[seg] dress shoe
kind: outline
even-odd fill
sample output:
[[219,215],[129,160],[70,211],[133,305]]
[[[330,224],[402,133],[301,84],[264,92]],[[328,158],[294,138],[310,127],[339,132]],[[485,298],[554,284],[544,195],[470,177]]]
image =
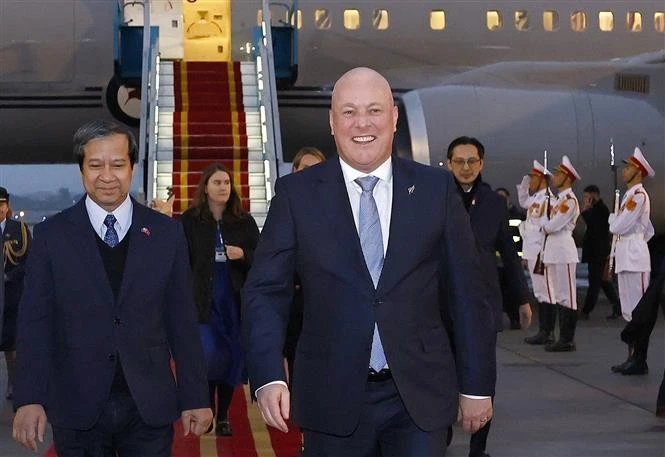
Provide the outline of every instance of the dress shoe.
[[621,373],[623,370],[632,360],[633,359],[629,358],[627,360],[620,364],[612,366],[611,369],[612,372],[617,373]]
[[550,352],[568,352],[575,351],[576,347],[575,343],[571,341],[567,342],[560,340],[554,343],[550,343],[545,346],[545,351]]
[[536,335],[529,337],[524,338],[524,342],[528,344],[535,345],[544,345],[550,343],[554,341],[552,333],[544,330],[540,330]]
[[589,313],[585,312],[581,312],[579,316],[579,319],[582,320],[589,320],[590,318],[590,317]]
[[642,362],[632,359],[625,367],[624,365],[623,369],[619,372],[624,375],[643,375],[648,373],[648,367],[646,362]]
[[621,314],[614,311],[610,315],[606,316],[606,319],[610,320],[614,320],[622,316],[621,315]]
[[216,425],[215,431],[215,435],[218,436],[232,436],[233,432],[229,422],[227,421],[218,421]]
[[510,325],[510,329],[513,330],[519,330],[521,329],[521,325],[518,319],[516,322],[515,320],[511,320]]

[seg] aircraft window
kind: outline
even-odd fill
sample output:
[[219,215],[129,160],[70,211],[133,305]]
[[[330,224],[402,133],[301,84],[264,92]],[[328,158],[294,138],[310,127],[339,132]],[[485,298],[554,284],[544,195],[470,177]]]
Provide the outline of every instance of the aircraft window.
[[379,30],[384,30],[388,29],[389,25],[389,14],[387,10],[383,9],[375,9],[373,12],[373,16],[372,25],[374,29]]
[[582,32],[586,30],[587,25],[586,16],[586,12],[576,11],[571,14],[571,29],[576,32]]
[[328,9],[317,9],[314,14],[315,18],[315,25],[317,29],[330,29],[331,25],[331,20]]
[[557,11],[549,10],[543,12],[543,26],[545,30],[549,32],[556,31],[559,29],[559,16]]
[[612,12],[606,11],[602,11],[598,13],[599,25],[599,30],[606,32],[612,31],[614,28],[614,16]]
[[525,31],[529,30],[530,26],[530,19],[527,11],[516,11],[514,16],[515,20],[515,28],[520,31]]
[[665,12],[657,12],[655,13],[654,14],[654,26],[656,31],[660,33],[665,33]]
[[344,27],[348,30],[358,30],[360,27],[360,15],[359,10],[355,9],[349,9],[344,11],[343,17]]
[[302,21],[302,10],[298,9],[295,14],[291,16],[291,18],[290,23],[292,27],[296,27],[297,29],[301,29],[303,24]]
[[627,13],[627,29],[632,32],[642,32],[642,16],[641,12],[632,11]]
[[446,20],[445,11],[441,10],[431,10],[430,13],[430,28],[433,30],[441,30],[445,29],[446,24]]
[[486,12],[486,25],[489,30],[493,31],[500,30],[503,26],[501,13],[496,10],[490,10]]

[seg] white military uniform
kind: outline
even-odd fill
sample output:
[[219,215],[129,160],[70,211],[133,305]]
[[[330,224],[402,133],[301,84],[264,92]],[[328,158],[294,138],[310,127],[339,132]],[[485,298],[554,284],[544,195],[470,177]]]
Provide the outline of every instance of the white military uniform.
[[[520,224],[519,229],[523,244],[523,253],[522,258],[527,261],[527,267],[529,271],[533,292],[537,300],[541,302],[554,303],[553,282],[545,275],[535,274],[534,269],[538,256],[542,251],[545,235],[541,227],[540,219],[547,217],[549,193],[547,189],[540,190],[532,195],[528,195],[528,183],[525,179],[517,188],[519,203],[527,212],[525,221]],[[538,173],[543,175],[550,174],[538,161],[534,161],[533,173]]]
[[576,291],[576,265],[579,261],[577,250],[572,234],[580,213],[579,203],[571,188],[560,191],[556,199],[552,200],[552,207],[549,219],[545,217],[540,219],[541,227],[547,235],[544,250],[545,276],[552,281],[554,288],[554,300],[550,303],[557,303],[567,308],[577,310]]
[[649,197],[641,183],[631,187],[625,194],[622,200],[618,214],[611,214],[609,218],[609,227],[611,232],[618,236],[614,253],[615,259],[615,266],[614,270],[617,274],[622,314],[626,321],[630,321],[632,317],[632,312],[645,292],[649,282],[649,273],[651,269],[650,258],[647,242],[654,234],[654,229],[650,221],[650,204]]

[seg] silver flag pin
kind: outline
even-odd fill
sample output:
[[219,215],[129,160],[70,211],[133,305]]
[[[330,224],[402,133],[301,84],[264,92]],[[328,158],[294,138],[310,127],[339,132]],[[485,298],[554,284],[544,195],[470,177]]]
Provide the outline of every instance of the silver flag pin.
[[414,193],[415,189],[415,185],[413,185],[407,188],[409,195],[412,195]]

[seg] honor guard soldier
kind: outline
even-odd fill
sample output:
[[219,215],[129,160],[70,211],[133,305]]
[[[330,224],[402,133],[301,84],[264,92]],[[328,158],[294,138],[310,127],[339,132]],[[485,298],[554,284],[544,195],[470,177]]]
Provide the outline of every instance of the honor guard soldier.
[[572,234],[580,213],[579,203],[571,188],[573,183],[581,178],[568,157],[564,155],[561,164],[553,171],[552,184],[558,191],[558,195],[552,202],[551,211],[548,217],[539,220],[545,235],[543,261],[545,265],[545,277],[552,277],[554,296],[554,303],[558,304],[560,333],[558,342],[547,344],[545,350],[551,352],[566,352],[575,350],[574,338],[577,319],[576,282],[576,265],[579,260],[576,246]]
[[550,202],[547,178],[552,174],[542,165],[534,159],[532,169],[517,187],[519,204],[527,210],[526,220],[520,224],[520,231],[523,241],[523,253],[522,258],[526,261],[532,284],[533,292],[539,303],[539,332],[535,335],[524,339],[527,344],[543,345],[554,341],[553,333],[556,314],[556,309],[553,303],[553,286],[551,278],[547,277],[541,268],[543,243],[545,236],[540,223],[541,219],[546,218]]
[[0,277],[4,279],[0,286],[0,308],[1,328],[0,349],[5,355],[8,377],[6,398],[11,400],[13,393],[16,354],[15,345],[18,307],[23,291],[24,286],[25,266],[31,241],[31,234],[25,223],[11,218],[11,210],[9,202],[10,195],[4,187],[0,187]]
[[[650,204],[649,197],[643,186],[642,181],[646,176],[653,177],[655,173],[640,149],[636,147],[632,156],[624,160],[625,166],[622,171],[622,177],[628,189],[621,202],[619,212],[610,214],[609,219],[609,229],[617,237],[614,252],[614,270],[617,274],[622,316],[627,321],[631,321],[633,310],[645,292],[649,283],[649,274],[651,269],[650,258],[647,242],[654,234],[654,229],[650,221]],[[627,374],[645,374],[648,370],[646,362],[647,341],[629,344],[629,357],[624,363],[612,367],[612,371]]]

